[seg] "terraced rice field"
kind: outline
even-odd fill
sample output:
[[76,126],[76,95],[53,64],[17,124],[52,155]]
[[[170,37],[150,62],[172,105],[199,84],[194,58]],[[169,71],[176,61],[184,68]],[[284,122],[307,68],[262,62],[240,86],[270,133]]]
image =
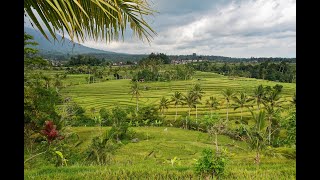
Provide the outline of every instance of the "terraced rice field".
[[[210,111],[205,105],[206,100],[211,96],[215,96],[219,100],[221,100],[220,106],[214,111],[224,117],[226,113],[226,105],[223,101],[223,97],[221,91],[227,88],[231,88],[239,92],[244,91],[251,95],[252,95],[254,88],[260,84],[272,86],[279,84],[283,85],[283,99],[290,100],[296,89],[296,85],[293,83],[282,83],[256,79],[250,78],[230,78],[219,74],[204,72],[196,72],[196,73],[192,80],[182,81],[160,82],[146,82],[140,83],[141,91],[141,96],[139,100],[139,106],[148,105],[158,105],[159,101],[162,96],[169,98],[176,90],[184,93],[196,83],[200,83],[205,93],[201,100],[202,104],[198,105],[198,117]],[[118,105],[123,106],[136,106],[135,98],[132,99],[130,93],[130,79],[112,80],[90,84],[85,84],[85,75],[69,75],[65,82],[72,86],[68,86],[61,91],[65,97],[71,97],[73,100],[86,109],[90,115],[90,108],[95,108],[98,112],[100,108],[104,107],[108,109]],[[173,104],[165,112],[166,120],[174,120],[175,108]],[[230,120],[240,116],[240,109],[234,110],[230,108],[229,112]],[[188,111],[187,106],[178,106],[178,116]],[[248,109],[243,109],[243,116],[245,117],[250,115]],[[191,114],[195,116],[195,109],[192,109]],[[149,90],[144,90],[145,87],[149,87]],[[284,104],[289,104],[289,102],[285,102]]]

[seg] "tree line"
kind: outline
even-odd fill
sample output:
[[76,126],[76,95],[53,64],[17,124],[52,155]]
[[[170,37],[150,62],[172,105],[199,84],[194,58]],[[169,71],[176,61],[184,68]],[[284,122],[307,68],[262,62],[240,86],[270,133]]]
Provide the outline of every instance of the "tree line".
[[256,64],[252,63],[248,63],[246,64],[242,62],[240,63],[224,63],[222,66],[215,63],[207,62],[195,63],[191,65],[195,70],[209,72],[213,72],[218,73],[229,76],[239,76],[251,78],[263,79],[272,81],[287,82],[291,83],[296,81],[296,68],[295,64],[290,63],[287,61],[282,61],[279,63],[268,61]]

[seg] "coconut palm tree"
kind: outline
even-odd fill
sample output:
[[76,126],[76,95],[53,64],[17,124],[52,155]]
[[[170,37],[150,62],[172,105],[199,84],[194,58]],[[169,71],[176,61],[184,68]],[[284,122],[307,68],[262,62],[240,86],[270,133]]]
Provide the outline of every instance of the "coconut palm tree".
[[[275,129],[274,131],[273,125],[273,119],[274,121],[281,110],[280,108],[275,108],[273,107],[269,104],[265,103],[264,106],[265,106],[266,114],[268,121],[268,125],[267,130],[268,128],[268,143],[270,146],[271,142],[271,136],[273,132],[275,132],[277,130]],[[272,129],[273,131],[272,133]]]
[[100,0],[86,0],[78,1],[74,0],[70,1],[58,0],[53,1],[51,0],[43,0],[39,1],[35,0],[24,0],[24,13],[30,18],[32,26],[36,26],[46,39],[50,40],[43,29],[46,27],[53,38],[57,40],[55,31],[60,31],[63,35],[67,32],[72,42],[76,38],[78,42],[83,41],[87,38],[86,35],[94,40],[105,39],[107,42],[113,40],[118,40],[119,36],[123,39],[126,27],[130,27],[138,38],[150,42],[152,35],[156,35],[156,33],[148,24],[144,19],[144,16],[152,15],[155,11],[150,8],[150,6],[146,0],[116,0],[112,1]]
[[195,84],[195,85],[192,90],[193,93],[195,98],[196,98],[196,102],[198,103],[195,104],[196,114],[196,124],[197,122],[197,104],[201,104],[200,99],[201,101],[202,95],[206,92],[203,92],[203,91],[200,84]]
[[213,109],[217,109],[219,105],[219,103],[216,97],[211,96],[210,98],[206,100],[206,104],[207,106],[210,110],[211,118],[212,116],[212,111]]
[[[191,109],[195,107],[195,105],[197,102],[197,100],[193,92],[192,91],[188,91],[186,95],[182,95],[184,96],[183,98],[184,104],[186,104],[188,106],[189,110],[189,118],[191,114]],[[186,119],[186,129],[187,127],[187,117]]]
[[170,102],[168,101],[170,100],[164,97],[162,97],[160,101],[159,108],[162,113],[162,117],[164,115],[164,111],[166,108],[167,110]]
[[281,98],[281,90],[274,88],[272,89],[266,93],[265,94],[261,102],[265,105],[268,104],[273,108],[276,107],[281,107],[281,103],[285,102],[285,100],[280,100]]
[[226,117],[226,121],[228,121],[228,114],[230,103],[235,94],[234,90],[233,90],[229,88],[225,89],[223,92],[222,90],[222,95],[223,95],[225,100],[227,103],[227,110]]
[[186,95],[185,94],[183,100],[186,105],[188,106],[189,110],[189,117],[191,114],[191,109],[194,108],[195,108],[196,100],[197,100],[193,92],[192,91],[188,91]]
[[275,117],[277,113],[281,110],[281,103],[285,101],[279,100],[281,99],[280,92],[281,94],[281,89],[277,89],[275,88],[271,90],[270,90],[264,97],[262,102],[265,107],[267,113],[268,121],[268,132],[269,130],[268,136],[269,146],[271,143],[272,125],[272,121]]
[[254,96],[253,96],[255,100],[255,102],[256,102],[258,106],[258,110],[260,110],[260,104],[261,104],[263,99],[265,95],[265,93],[264,89],[262,85],[258,85],[260,86],[256,87],[256,89],[254,89]]
[[265,135],[266,131],[265,122],[265,111],[261,110],[257,114],[252,111],[251,112],[253,119],[255,123],[254,127],[251,129],[247,129],[246,132],[248,136],[250,145],[251,148],[256,150],[256,156],[255,161],[258,165],[260,162],[260,154],[261,150],[265,147],[266,141]]
[[182,106],[183,102],[183,97],[181,92],[176,91],[171,97],[171,102],[175,102],[174,103],[176,109],[175,120],[176,122],[177,114],[177,105],[181,104]]
[[252,105],[248,104],[246,104],[254,100],[253,98],[249,98],[246,93],[242,92],[241,92],[239,97],[235,96],[234,95],[233,99],[236,104],[233,104],[234,110],[238,109],[239,107],[241,111],[241,122],[242,120],[243,108],[246,107],[252,107]]
[[138,82],[132,82],[131,90],[130,93],[132,96],[131,101],[134,96],[136,99],[136,111],[137,113],[139,109],[138,107],[138,103],[140,95],[140,91],[139,89]]

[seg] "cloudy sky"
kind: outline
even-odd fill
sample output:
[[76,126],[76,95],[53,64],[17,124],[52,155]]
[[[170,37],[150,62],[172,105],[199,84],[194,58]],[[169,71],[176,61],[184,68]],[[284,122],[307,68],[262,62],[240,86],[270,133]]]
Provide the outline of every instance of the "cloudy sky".
[[149,0],[152,7],[159,12],[152,17],[148,17],[148,21],[158,35],[154,37],[151,43],[143,42],[133,37],[131,31],[127,31],[124,42],[120,41],[112,43],[88,41],[81,44],[91,47],[104,50],[118,52],[134,54],[150,54],[151,52],[162,53],[169,55],[188,54],[197,53],[197,55],[213,55],[235,57],[296,57],[296,1],[294,0],[204,0]]

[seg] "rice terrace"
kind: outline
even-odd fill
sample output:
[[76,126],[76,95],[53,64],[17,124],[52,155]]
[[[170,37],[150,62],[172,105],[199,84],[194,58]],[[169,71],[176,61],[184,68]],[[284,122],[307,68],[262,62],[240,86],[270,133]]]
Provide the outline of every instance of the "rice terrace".
[[[248,32],[243,35],[251,44],[241,53],[233,48],[226,48],[225,52],[233,57],[198,54],[219,54],[218,49],[225,46],[217,44],[209,50],[196,44],[198,35],[208,37],[211,31],[220,35],[214,28],[202,33],[206,27],[198,23],[181,24],[181,37],[175,40],[176,45],[166,49],[162,44],[158,37],[176,38],[158,26],[157,22],[172,29],[171,23],[185,23],[172,20],[179,16],[164,7],[170,5],[160,2],[150,6],[150,1],[125,0],[121,1],[92,0],[80,1],[42,1],[26,0],[24,7],[26,18],[32,22],[32,28],[25,26],[24,45],[24,179],[31,179],[186,179],[296,179],[296,58],[281,54],[281,48],[268,51],[266,44],[265,50],[271,57],[255,57],[239,58],[255,52],[261,53],[261,44],[255,46]],[[221,12],[212,14],[212,19],[226,17],[245,17],[250,21],[249,15],[238,12],[244,7],[269,8],[276,14],[278,8],[283,8],[285,4],[276,5],[259,2],[247,1],[220,5],[213,9],[187,1],[186,11],[193,6],[195,12],[206,13],[205,9]],[[111,42],[123,37],[127,27],[138,39],[151,42],[142,53],[142,47],[133,40],[128,40],[131,44],[104,44],[100,46],[120,48],[124,53],[111,52],[91,47],[85,43],[88,39],[103,39]],[[167,24],[154,21],[154,30],[144,18],[157,13],[157,7],[160,12],[159,19],[170,17]],[[74,46],[58,42],[54,45],[49,41],[62,39],[61,35],[54,32],[61,29]],[[234,24],[234,34],[241,34],[236,27],[242,20]],[[156,37],[154,41],[154,48],[165,53],[154,53],[152,37]],[[188,34],[190,30],[199,28],[199,33]],[[192,48],[188,49],[187,43],[193,43]],[[229,7],[238,7],[229,12]],[[222,38],[229,45],[228,38]],[[202,53],[189,53],[197,50]],[[202,18],[202,22],[211,22]],[[182,2],[175,2],[184,7]],[[222,21],[216,24],[223,26]]]

